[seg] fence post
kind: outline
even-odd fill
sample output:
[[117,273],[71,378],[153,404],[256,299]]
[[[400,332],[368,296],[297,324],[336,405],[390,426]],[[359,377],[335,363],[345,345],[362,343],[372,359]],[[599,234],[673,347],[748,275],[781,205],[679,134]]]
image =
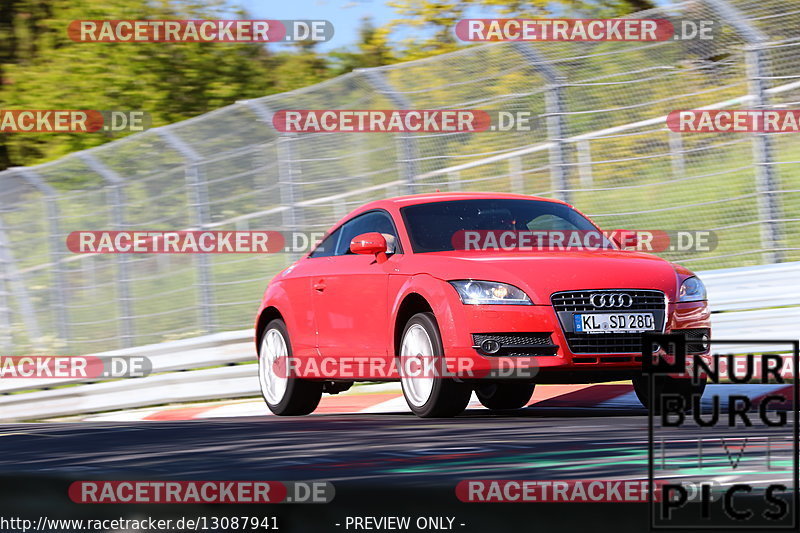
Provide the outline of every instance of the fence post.
[[[115,172],[104,165],[92,155],[84,152],[80,156],[90,169],[103,178],[107,183],[107,199],[111,212],[112,223],[115,230],[122,231],[126,230],[124,180]],[[121,344],[123,348],[133,347],[134,343],[135,332],[133,323],[134,319],[130,289],[130,262],[128,254],[116,254],[117,271],[118,301],[120,316],[120,328]]]
[[299,209],[297,205],[299,195],[295,185],[293,159],[292,144],[293,138],[290,136],[282,136],[277,141],[276,148],[278,159],[278,169],[281,204],[289,208],[283,211],[283,222],[285,227],[290,230],[296,230],[300,224],[298,213]]
[[[277,136],[275,144],[278,171],[279,189],[281,205],[286,208],[281,212],[283,228],[290,231],[295,231],[301,228],[304,224],[300,206],[298,206],[301,196],[301,191],[296,183],[295,176],[296,170],[293,163],[292,143],[297,136],[294,134],[275,131]],[[273,121],[274,111],[261,101],[257,100],[247,100],[238,102],[250,108],[262,122],[273,128]],[[289,262],[296,260],[299,254],[293,251],[289,256]]]
[[550,162],[552,187],[557,197],[566,202],[570,202],[570,188],[568,147],[566,139],[568,135],[565,118],[566,108],[564,101],[564,85],[566,78],[545,58],[536,50],[532,43],[526,42],[513,42],[512,45],[528,64],[541,73],[548,83],[545,99],[547,122],[547,134],[550,145],[549,156]]
[[522,161],[521,157],[513,157],[508,160],[508,170],[510,177],[511,190],[513,193],[522,194],[524,193],[524,176],[522,166]]
[[67,348],[69,344],[70,334],[70,323],[68,309],[66,305],[67,297],[66,298],[67,285],[64,278],[64,272],[61,266],[61,258],[66,246],[59,224],[60,214],[57,202],[58,193],[37,174],[31,170],[23,167],[12,167],[11,171],[16,173],[37,190],[43,194],[47,220],[47,238],[49,255],[52,266],[52,275],[55,291],[53,295],[53,308],[55,327],[55,333]]
[[[778,263],[784,259],[784,253],[780,250],[782,235],[780,223],[782,216],[778,198],[780,187],[774,166],[775,162],[772,138],[770,133],[762,132],[753,135],[753,150],[755,162],[756,179],[755,188],[758,195],[758,205],[761,235],[761,244],[764,251],[763,258],[766,263]],[[749,94],[752,100],[752,109],[765,110],[769,108],[766,81],[769,77],[764,51],[769,38],[747,20],[739,11],[724,0],[707,0],[712,9],[716,10],[721,19],[732,26],[747,43],[744,49]]]
[[[780,188],[774,165],[774,151],[772,138],[769,132],[755,133],[753,147],[756,163],[756,190],[758,194],[758,203],[761,222],[761,233],[762,247],[765,251],[764,256],[765,263],[778,263],[784,259],[784,253],[780,250],[782,233],[780,225],[781,211],[778,200],[778,195]],[[763,50],[760,44],[752,44],[746,52],[750,92],[753,97],[753,109],[762,110],[769,108],[764,80],[765,74],[765,68],[763,56]]]
[[16,266],[15,260],[10,247],[10,242],[5,232],[5,226],[2,217],[0,217],[0,275],[7,281],[16,302],[20,310],[21,317],[31,344],[34,349],[42,349],[42,338],[37,315],[28,295],[23,278]]
[[[185,177],[193,225],[199,230],[205,229],[210,220],[208,209],[208,197],[207,186],[200,170],[202,158],[198,153],[169,129],[163,127],[155,130],[167,143],[185,159]],[[198,280],[198,290],[201,326],[206,333],[214,332],[215,325],[212,286],[211,265],[208,254],[198,253],[195,258]]]
[[[0,259],[0,349],[3,354],[7,354],[13,349],[13,335],[12,331],[13,315],[6,271]],[[0,179],[8,179],[9,173],[5,172],[0,172]],[[2,230],[2,222],[0,222],[0,230]]]
[[5,273],[0,264],[0,350],[4,355],[11,351],[12,347],[12,319],[9,294],[5,277]]
[[337,198],[334,202],[334,216],[337,221],[344,217],[347,213],[347,204],[343,198]]
[[668,135],[668,142],[670,149],[670,160],[672,173],[674,178],[680,178],[685,176],[685,164],[683,140],[681,133],[669,130]]
[[459,171],[451,171],[446,173],[447,181],[447,186],[449,191],[458,191],[460,187],[461,182],[460,173]]
[[[282,211],[282,223],[287,231],[298,231],[303,225],[302,207],[298,206],[300,192],[297,187],[295,177],[295,169],[293,163],[292,143],[294,142],[294,135],[288,134],[277,138],[276,148],[278,164],[279,187],[281,204],[287,208]],[[299,255],[296,251],[288,254],[289,263],[296,260]]]
[[591,188],[593,185],[592,162],[591,149],[590,141],[586,140],[582,140],[577,143],[577,155],[578,165],[579,183],[582,188]]
[[[397,138],[399,143],[398,150],[399,154],[398,161],[401,166],[401,175],[406,184],[407,194],[415,194],[417,190],[416,177],[418,173],[416,166],[416,140],[408,133],[404,134],[399,133]],[[381,69],[376,68],[372,69],[360,69],[356,72],[363,73],[368,82],[381,94],[387,98],[397,109],[408,110],[412,108],[410,101],[400,93],[394,90]]]

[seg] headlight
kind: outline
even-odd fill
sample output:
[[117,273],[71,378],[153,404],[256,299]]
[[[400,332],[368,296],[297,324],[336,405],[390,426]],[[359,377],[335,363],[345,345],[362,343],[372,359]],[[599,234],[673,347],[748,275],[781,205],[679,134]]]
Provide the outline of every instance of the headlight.
[[707,299],[707,293],[704,284],[696,277],[691,277],[684,280],[680,288],[678,302],[690,302],[703,301]]
[[448,282],[457,290],[463,304],[481,305],[490,304],[523,305],[532,305],[530,298],[520,289],[512,285],[503,283],[487,281],[462,280]]

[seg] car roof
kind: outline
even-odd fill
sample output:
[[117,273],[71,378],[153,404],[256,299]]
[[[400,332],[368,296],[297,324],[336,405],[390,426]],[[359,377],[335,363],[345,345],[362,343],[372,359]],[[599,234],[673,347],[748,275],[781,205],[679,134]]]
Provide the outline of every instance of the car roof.
[[380,209],[388,211],[393,211],[406,206],[457,200],[480,199],[512,199],[535,200],[570,205],[561,200],[520,194],[488,192],[436,192],[394,197],[373,201],[356,208],[336,222],[328,231],[333,231],[352,218],[372,210]]
[[399,208],[411,205],[457,200],[478,199],[519,199],[544,201],[565,204],[565,202],[555,199],[520,194],[487,192],[436,192],[402,196],[384,199],[371,202],[362,206],[358,211],[365,211],[378,208],[385,208],[392,206]]

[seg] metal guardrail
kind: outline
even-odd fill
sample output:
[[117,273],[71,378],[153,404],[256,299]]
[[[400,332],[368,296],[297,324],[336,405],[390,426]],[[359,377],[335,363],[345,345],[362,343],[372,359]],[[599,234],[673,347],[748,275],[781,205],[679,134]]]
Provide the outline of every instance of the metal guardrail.
[[[147,356],[153,364],[153,375],[96,383],[74,380],[51,379],[47,380],[7,379],[0,383],[0,421],[29,420],[175,403],[258,396],[257,365],[236,363],[254,362],[253,330],[239,330],[195,338],[95,354],[99,358],[119,356]],[[708,271],[699,273],[709,289],[714,337],[726,339],[797,339],[800,320],[800,287],[795,281],[800,278],[800,262]],[[739,347],[739,351],[758,347]]]
[[256,365],[238,365],[183,372],[174,372],[140,378],[125,379],[103,383],[80,385],[72,387],[17,394],[0,397],[1,420],[6,421],[37,419],[175,403],[254,396],[259,393]]
[[[712,313],[712,336],[721,339],[739,340],[756,339],[791,340],[800,338],[800,286],[797,282],[800,277],[800,262],[788,263],[706,271],[698,274],[707,286]],[[715,350],[741,353],[766,349],[763,345],[714,345]]]
[[[93,357],[104,359],[115,357],[140,356],[147,357],[152,365],[151,374],[202,369],[214,366],[253,361],[253,330],[241,330],[215,334],[194,338],[92,354]],[[0,380],[0,394],[49,388],[71,384],[86,383],[86,379],[8,379]]]

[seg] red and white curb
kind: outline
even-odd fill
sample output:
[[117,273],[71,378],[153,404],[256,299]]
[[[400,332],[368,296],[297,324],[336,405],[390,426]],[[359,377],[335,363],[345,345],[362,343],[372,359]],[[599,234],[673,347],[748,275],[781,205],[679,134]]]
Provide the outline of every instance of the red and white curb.
[[[630,384],[584,384],[580,385],[538,385],[528,408],[565,409],[592,409],[630,411],[641,411],[642,407]],[[261,398],[175,406],[165,406],[84,416],[78,419],[88,421],[168,421],[191,420],[251,416],[273,416]],[[364,413],[374,414],[410,412],[397,383],[357,386],[342,394],[323,397],[315,414],[341,414]],[[743,384],[708,385],[702,401],[702,409],[711,408],[711,397],[716,394],[727,396],[733,394],[748,396],[756,404],[767,395],[780,392],[790,397],[792,385]],[[484,409],[473,394],[468,409]]]

